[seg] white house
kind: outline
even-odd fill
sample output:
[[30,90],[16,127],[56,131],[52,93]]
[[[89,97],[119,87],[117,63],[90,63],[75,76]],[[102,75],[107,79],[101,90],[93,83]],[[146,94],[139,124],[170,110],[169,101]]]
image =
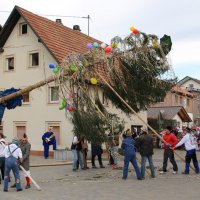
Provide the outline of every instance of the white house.
[[[0,33],[0,90],[4,90],[12,87],[17,88],[23,88],[43,80],[53,74],[48,64],[52,63],[59,64],[68,53],[73,52],[82,53],[86,51],[86,46],[88,42],[99,41],[84,34],[78,30],[74,30],[64,26],[59,20],[56,22],[50,20],[34,14],[22,8],[15,6],[13,10]],[[32,153],[41,155],[43,148],[41,138],[42,134],[46,131],[48,126],[53,126],[56,133],[58,148],[70,147],[72,138],[72,131],[73,127],[71,123],[65,116],[65,111],[58,110],[59,104],[58,87],[53,82],[44,86],[34,90],[24,96],[23,105],[12,110],[5,110],[4,116],[2,121],[1,130],[7,136],[7,140],[11,141],[12,137],[16,136],[21,137],[23,133],[27,134],[32,145]],[[125,127],[129,128],[132,126],[141,126],[145,125],[135,116],[129,118],[124,114],[118,111],[112,106],[110,104],[110,110],[119,113],[126,122]],[[145,111],[138,114],[147,122],[147,113]]]

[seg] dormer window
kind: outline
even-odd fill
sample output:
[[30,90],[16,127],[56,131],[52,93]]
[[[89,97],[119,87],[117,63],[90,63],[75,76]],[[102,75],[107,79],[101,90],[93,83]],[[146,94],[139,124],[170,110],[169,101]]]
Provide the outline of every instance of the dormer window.
[[20,26],[20,35],[24,35],[27,34],[28,31],[28,27],[26,23],[21,23]]

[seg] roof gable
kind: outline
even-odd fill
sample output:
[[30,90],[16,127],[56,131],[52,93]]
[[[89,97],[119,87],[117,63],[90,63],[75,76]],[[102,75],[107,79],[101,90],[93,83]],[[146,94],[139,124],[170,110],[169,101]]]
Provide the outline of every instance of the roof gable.
[[179,106],[168,106],[164,107],[151,107],[147,109],[147,112],[148,118],[155,119],[157,119],[159,114],[161,111],[161,110],[163,111],[162,115],[163,119],[170,120],[174,118],[176,114],[177,115],[178,115],[184,123],[185,122],[190,122],[192,121],[190,117],[184,108],[185,107]]
[[27,23],[43,44],[50,52],[55,59],[60,63],[64,57],[68,54],[72,52],[83,53],[87,51],[87,47],[86,46],[88,42],[94,43],[94,41],[101,42],[97,40],[84,34],[76,30],[71,29],[62,25],[58,23],[32,13],[22,8],[15,6],[4,26],[0,35],[0,48],[2,48],[9,36],[21,15]]
[[192,80],[198,83],[199,84],[200,84],[200,80],[193,78],[189,76],[187,76],[185,77],[178,82],[177,85],[181,85],[187,82],[187,81]]

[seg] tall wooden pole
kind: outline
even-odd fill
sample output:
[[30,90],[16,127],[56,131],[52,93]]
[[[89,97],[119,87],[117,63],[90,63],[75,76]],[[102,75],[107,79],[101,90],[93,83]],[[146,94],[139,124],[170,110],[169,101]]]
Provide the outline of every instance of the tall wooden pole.
[[[95,70],[96,73],[105,84],[110,88],[121,101],[125,104],[128,109],[129,107],[130,112],[131,110],[133,114],[134,113],[138,118],[139,119],[150,129],[151,129],[154,134],[163,142],[166,144],[168,143],[154,130],[154,129],[139,116],[137,112],[130,107],[127,103],[113,88],[104,78],[104,77],[99,74],[97,70]],[[185,159],[175,151],[174,152],[184,163],[185,161]],[[190,168],[194,171],[195,171],[194,166],[193,168],[190,164]]]
[[16,92],[0,98],[0,104],[1,104],[12,99],[22,95],[31,91],[42,86],[55,80],[55,76],[52,76],[43,81],[41,81],[37,83],[27,87]]

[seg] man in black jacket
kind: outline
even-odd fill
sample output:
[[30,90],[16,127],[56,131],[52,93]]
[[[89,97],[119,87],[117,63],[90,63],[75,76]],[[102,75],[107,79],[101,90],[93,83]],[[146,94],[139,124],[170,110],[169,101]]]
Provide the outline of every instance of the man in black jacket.
[[153,138],[150,134],[146,133],[148,132],[147,129],[143,128],[141,130],[141,136],[135,140],[138,142],[140,154],[141,154],[141,173],[143,180],[145,177],[145,172],[146,160],[148,159],[149,164],[151,172],[151,177],[154,178],[155,178],[155,172],[152,158],[153,152]]

